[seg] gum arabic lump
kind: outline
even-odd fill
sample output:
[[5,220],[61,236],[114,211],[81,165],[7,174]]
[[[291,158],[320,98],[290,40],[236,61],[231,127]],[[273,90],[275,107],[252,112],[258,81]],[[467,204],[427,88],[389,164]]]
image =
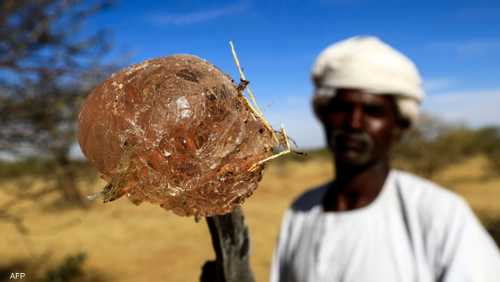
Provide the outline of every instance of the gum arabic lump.
[[261,178],[263,166],[259,165],[254,171],[248,171],[252,165],[272,154],[273,143],[272,134],[247,106],[232,80],[211,64],[197,57],[189,55],[175,55],[146,61],[118,72],[96,87],[83,104],[79,117],[79,142],[83,153],[109,184],[103,192],[106,202],[126,194],[134,203],[145,201],[153,203],[182,216],[208,216],[230,212],[252,194]]

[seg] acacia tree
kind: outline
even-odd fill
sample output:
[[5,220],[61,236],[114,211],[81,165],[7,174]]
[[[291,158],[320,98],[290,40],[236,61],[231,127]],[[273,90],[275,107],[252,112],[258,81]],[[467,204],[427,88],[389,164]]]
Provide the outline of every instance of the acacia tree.
[[455,124],[442,121],[436,117],[424,114],[417,125],[406,133],[401,143],[396,146],[395,153],[396,164],[428,178],[432,178],[439,170],[468,158],[478,152],[474,145],[475,132],[472,130],[460,124]]
[[65,199],[84,205],[83,199],[75,184],[75,171],[71,169],[69,156],[71,148],[75,143],[75,122],[81,101],[95,83],[100,80],[110,70],[110,66],[103,63],[103,57],[109,49],[105,32],[101,30],[89,35],[82,33],[81,27],[89,17],[109,6],[109,1],[47,0],[2,0],[0,6],[0,152],[18,156],[34,155],[45,158],[57,168],[51,172],[57,181],[57,187]]
[[475,135],[475,149],[486,156],[489,161],[491,171],[496,175],[500,175],[500,127],[488,126],[490,127],[485,127],[478,130]]

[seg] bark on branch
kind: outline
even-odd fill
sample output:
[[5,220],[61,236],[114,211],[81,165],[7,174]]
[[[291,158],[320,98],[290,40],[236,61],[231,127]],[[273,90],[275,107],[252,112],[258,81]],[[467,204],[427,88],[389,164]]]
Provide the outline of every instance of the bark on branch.
[[250,266],[250,258],[249,254],[250,244],[250,239],[247,227],[245,226],[243,213],[241,208],[237,208],[233,212],[223,215],[206,218],[216,256],[216,261],[207,261],[203,267],[200,282],[255,282],[254,276]]

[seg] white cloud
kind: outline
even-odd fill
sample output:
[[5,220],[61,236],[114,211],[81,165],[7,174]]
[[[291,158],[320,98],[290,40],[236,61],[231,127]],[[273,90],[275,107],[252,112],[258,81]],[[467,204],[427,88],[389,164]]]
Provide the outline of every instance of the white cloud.
[[187,25],[210,21],[224,16],[240,13],[244,11],[249,7],[248,2],[242,2],[236,4],[228,5],[215,9],[195,11],[183,14],[158,14],[148,15],[147,18],[148,21],[156,25]]
[[431,113],[448,121],[455,122],[462,122],[468,125],[476,127],[491,125],[500,126],[500,113],[499,109],[500,101],[500,89],[495,89],[493,90],[460,92],[446,93],[428,96],[423,103],[423,110]]
[[449,89],[454,84],[454,80],[453,80],[449,78],[436,78],[434,79],[424,79],[423,84],[424,89],[426,93],[431,93],[439,91],[443,91]]
[[[446,121],[464,123],[469,126],[478,127],[491,125],[500,126],[500,113],[499,109],[500,101],[500,89],[495,89],[491,90],[441,93],[443,94],[431,94],[424,99],[423,106],[423,111],[428,112]],[[283,122],[288,134],[296,141],[300,148],[315,148],[325,146],[323,131],[319,122],[315,117],[310,106],[310,97],[302,96],[291,96],[265,112],[266,116],[275,128],[279,128],[280,123]],[[446,80],[436,80],[435,86],[430,85],[431,88],[441,89],[445,89],[453,83]]]
[[488,39],[481,39],[471,40],[460,42],[439,42],[428,44],[427,47],[428,49],[436,51],[449,52],[453,52],[460,56],[472,56],[485,55],[493,53],[493,52],[498,53],[500,50],[500,39],[496,38],[492,38]]
[[480,55],[492,52],[499,51],[500,51],[500,40],[487,40],[483,41],[476,41],[466,42],[458,45],[457,47],[457,51],[459,55]]

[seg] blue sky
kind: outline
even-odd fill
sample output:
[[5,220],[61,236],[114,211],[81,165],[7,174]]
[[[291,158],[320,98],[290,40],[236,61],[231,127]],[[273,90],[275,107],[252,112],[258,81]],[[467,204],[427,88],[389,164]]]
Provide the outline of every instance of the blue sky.
[[423,105],[424,110],[447,120],[464,122],[471,126],[500,125],[500,15],[500,1],[407,1],[401,0],[379,1],[375,0],[255,1],[248,0],[234,1],[189,0],[181,1],[123,1],[117,1],[113,8],[92,18],[84,27],[89,31],[103,28],[110,29],[114,47],[111,57],[126,64],[137,63],[147,59],[179,53],[191,53],[206,59],[234,77],[238,78],[228,44],[229,39],[234,41],[242,64],[260,105],[273,125],[278,126],[282,122],[301,148],[315,147],[324,145],[322,132],[310,109],[310,99],[312,87],[309,81],[311,65],[319,52],[333,42],[355,35],[375,35],[401,51],[415,61],[424,79],[427,95]]

